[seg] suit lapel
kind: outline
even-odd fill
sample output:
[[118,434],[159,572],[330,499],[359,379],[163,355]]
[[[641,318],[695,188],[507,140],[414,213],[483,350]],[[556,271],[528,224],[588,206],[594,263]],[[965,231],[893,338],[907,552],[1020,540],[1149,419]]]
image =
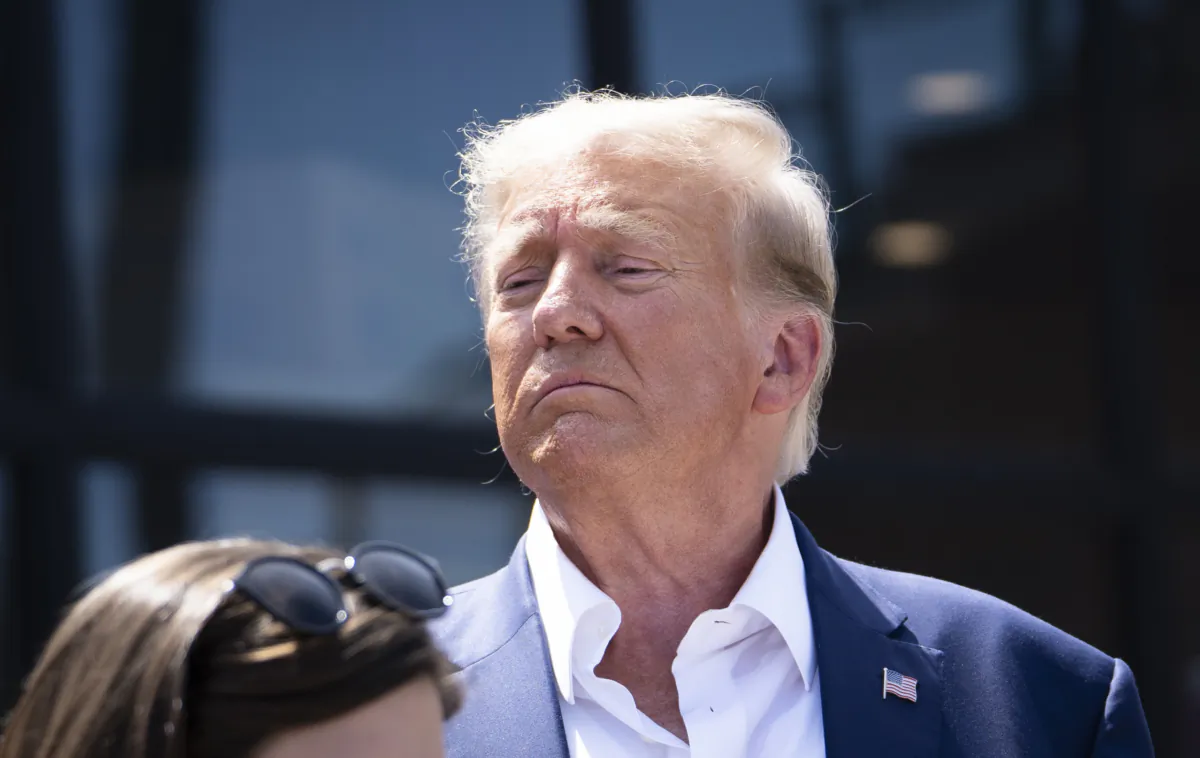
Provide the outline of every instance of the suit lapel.
[[[936,755],[942,727],[941,651],[919,646],[903,624],[907,615],[819,548],[803,524],[793,515],[793,523],[804,564],[817,654],[827,758],[858,758],[862,756],[888,756],[892,758],[916,758]],[[917,699],[915,703],[890,695],[883,697],[883,668],[917,679]]]
[[[462,711],[446,724],[447,758],[473,758],[477,756],[535,756],[549,758],[569,758],[557,691],[545,646],[544,633],[536,606],[522,537],[508,566],[488,582],[471,591],[462,608],[464,619],[479,635],[465,651],[466,661],[460,661],[466,692]],[[491,620],[486,624],[472,623],[483,619]]]
[[[453,720],[447,726],[448,756],[465,758],[477,756],[545,756],[549,758],[568,758],[557,692],[547,668],[542,629],[535,614],[510,642],[490,656],[464,670],[466,690],[464,716],[477,703],[480,707],[477,717],[469,720]],[[456,727],[470,723],[469,734],[456,731]]]
[[[936,755],[942,727],[941,651],[921,646],[904,625],[906,614],[818,547],[803,524],[791,516],[804,565],[818,664],[827,758],[886,756],[893,758],[925,758]],[[488,755],[528,755],[569,758],[556,689],[538,614],[522,540],[507,567],[463,604],[464,620],[492,619],[485,632],[468,646],[463,674],[468,688],[463,711],[446,725],[448,758]],[[884,667],[917,679],[917,703],[882,695]]]

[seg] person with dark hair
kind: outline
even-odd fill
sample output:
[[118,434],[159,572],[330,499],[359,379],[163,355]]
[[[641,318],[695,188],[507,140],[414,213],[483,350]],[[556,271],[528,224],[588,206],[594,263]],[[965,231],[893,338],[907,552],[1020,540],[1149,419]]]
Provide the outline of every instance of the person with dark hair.
[[327,549],[242,539],[182,544],[138,559],[96,582],[73,603],[46,646],[0,736],[0,758],[304,758],[335,755],[339,758],[432,758],[443,755],[442,722],[457,710],[461,700],[453,669],[429,638],[423,621],[443,614],[451,602],[437,566],[429,559],[395,544],[367,543],[344,555]]

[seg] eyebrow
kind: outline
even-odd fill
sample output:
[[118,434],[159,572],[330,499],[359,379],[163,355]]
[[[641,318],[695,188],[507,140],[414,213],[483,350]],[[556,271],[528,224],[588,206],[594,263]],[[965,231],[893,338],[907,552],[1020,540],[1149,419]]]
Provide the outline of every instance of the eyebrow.
[[530,217],[519,221],[506,223],[498,229],[496,234],[486,246],[486,253],[488,257],[494,257],[497,253],[504,254],[514,254],[545,235],[545,226],[540,219]]
[[[676,241],[676,232],[649,209],[632,209],[609,203],[586,206],[575,216],[575,224],[584,229],[618,237],[662,251],[670,248]],[[546,229],[544,223],[536,217],[519,218],[515,221],[511,221],[500,228],[488,247],[489,253],[516,253],[545,235]]]
[[577,217],[577,223],[585,228],[613,235],[660,250],[664,250],[672,246],[677,240],[672,228],[647,209],[632,209],[610,204],[602,204],[581,209]]

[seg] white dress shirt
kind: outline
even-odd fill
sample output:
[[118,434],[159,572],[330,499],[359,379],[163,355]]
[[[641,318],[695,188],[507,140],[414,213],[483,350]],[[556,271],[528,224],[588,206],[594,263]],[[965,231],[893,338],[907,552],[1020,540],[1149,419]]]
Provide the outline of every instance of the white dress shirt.
[[680,643],[672,667],[689,741],[684,742],[640,712],[626,686],[593,673],[622,620],[617,604],[580,572],[559,547],[540,504],[535,503],[526,539],[526,553],[558,691],[570,758],[817,758],[825,755],[821,700],[811,619],[806,593],[804,567],[781,490],[776,486],[773,526],[766,547],[728,608],[705,611],[697,617]]

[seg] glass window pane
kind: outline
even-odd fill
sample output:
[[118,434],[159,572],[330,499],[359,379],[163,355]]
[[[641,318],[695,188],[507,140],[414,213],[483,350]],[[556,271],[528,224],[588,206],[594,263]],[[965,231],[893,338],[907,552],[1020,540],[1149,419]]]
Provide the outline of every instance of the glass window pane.
[[[477,115],[492,122],[513,116],[525,105],[552,98],[582,74],[576,4],[544,0],[421,4],[360,0],[348,8],[337,4],[227,1],[200,4],[199,165],[186,226],[179,300],[160,305],[170,313],[147,313],[135,331],[169,320],[168,372],[117,370],[133,389],[163,390],[225,401],[398,413],[435,406],[446,398],[444,377],[467,381],[478,358],[479,319],[468,299],[465,270],[456,262],[462,201],[449,189],[458,167],[459,129]],[[108,278],[101,250],[110,227],[122,116],[121,62],[132,47],[120,1],[64,0],[62,17],[68,236],[79,269],[94,375],[100,366],[97,305],[149,287],[144,269]],[[137,352],[140,334],[115,340]],[[140,367],[160,365],[151,355],[133,358]],[[189,178],[167,176],[168,189]]]
[[81,527],[84,532],[83,539],[84,557],[82,569],[87,576],[125,562],[144,552],[144,548],[140,543],[134,508],[135,486],[131,471],[126,466],[110,463],[95,462],[85,465],[80,475],[83,509],[81,516]]
[[329,481],[319,474],[221,470],[203,472],[193,479],[190,490],[191,523],[197,539],[209,539],[223,537],[249,537],[259,539],[276,539],[300,543],[324,543],[332,539],[331,493]]
[[365,530],[362,537],[385,539],[407,544],[437,558],[450,583],[455,584],[486,575],[506,565],[515,546],[528,524],[532,498],[523,496],[513,488],[501,485],[459,485],[421,484],[406,482],[378,482],[366,489]]
[[192,521],[197,539],[239,536],[349,547],[358,542],[375,539],[396,541],[431,555],[440,563],[449,581],[458,583],[484,575],[504,566],[527,523],[532,500],[506,485],[456,485],[399,481],[371,481],[343,480],[316,474],[224,471],[206,471],[195,479],[191,492]]
[[[975,111],[999,116],[1015,103],[1018,68],[1015,27],[1018,3],[1002,0],[966,3],[934,3],[931,8],[918,9],[909,4],[798,3],[785,0],[754,0],[736,5],[718,0],[654,0],[641,3],[643,88],[657,88],[674,81],[673,91],[714,85],[732,92],[763,96],[789,121],[787,113],[819,111],[818,81],[823,50],[842,48],[843,58],[831,62],[843,80],[851,129],[846,135],[859,181],[880,177],[897,139],[911,132],[941,126],[921,108],[952,107],[955,91],[978,85],[971,95]],[[820,127],[788,123],[810,160],[822,171],[828,156],[818,143]],[[823,39],[834,32],[822,24],[819,12],[822,4],[848,9],[837,14],[840,42]],[[1058,42],[1063,35],[1061,23],[1054,26]],[[948,75],[930,82],[922,77]]]
[[947,123],[971,115],[973,122],[996,119],[1015,111],[1018,62],[1015,31],[1017,3],[1006,0],[941,5],[936,11],[922,12],[899,8],[890,12],[847,14],[845,26],[847,88],[856,172],[862,180],[879,180],[900,140],[915,133],[943,131]]
[[722,0],[644,0],[639,3],[638,29],[643,88],[658,89],[670,83],[672,91],[713,84],[734,92],[766,87],[769,98],[783,91],[795,91],[809,71],[812,62],[800,40],[806,3],[798,3],[793,0],[745,0],[737,4]]
[[76,281],[85,353],[85,382],[93,385],[97,380],[96,350],[101,250],[111,208],[115,141],[119,110],[120,51],[123,43],[121,4],[118,0],[59,0],[59,15],[62,151],[66,243],[78,277]]
[[[834,450],[903,446],[910,452],[944,453],[1020,446],[1024,453],[1085,457],[1093,431],[1095,358],[1094,283],[1078,275],[1087,254],[1078,243],[1082,189],[1070,179],[1077,169],[1064,162],[1076,141],[1061,107],[1033,125],[1024,120],[1028,40],[1022,37],[1022,4],[1001,0],[961,3],[791,3],[757,0],[744,7],[703,0],[695,4],[642,2],[645,86],[672,79],[691,85],[714,84],[738,93],[759,84],[815,169],[830,180],[837,225],[840,275],[836,359],[822,417],[822,440]],[[1061,84],[1077,34],[1077,14],[1046,9],[1044,53],[1032,80]],[[828,89],[845,100],[841,113],[821,97]],[[819,81],[824,72],[833,72],[837,81]]]
[[[517,4],[403,4],[380,0],[357,4],[355,13],[336,5],[282,2],[213,4],[208,31],[213,45],[205,100],[204,161],[196,215],[183,343],[182,390],[205,398],[396,412],[435,405],[445,376],[467,378],[478,359],[479,318],[467,297],[465,270],[455,262],[462,201],[447,188],[457,170],[458,129],[477,112],[492,121],[515,115],[524,103],[550,98],[578,74],[574,4],[530,0]],[[513,49],[534,47],[537,55],[513,55]]]

